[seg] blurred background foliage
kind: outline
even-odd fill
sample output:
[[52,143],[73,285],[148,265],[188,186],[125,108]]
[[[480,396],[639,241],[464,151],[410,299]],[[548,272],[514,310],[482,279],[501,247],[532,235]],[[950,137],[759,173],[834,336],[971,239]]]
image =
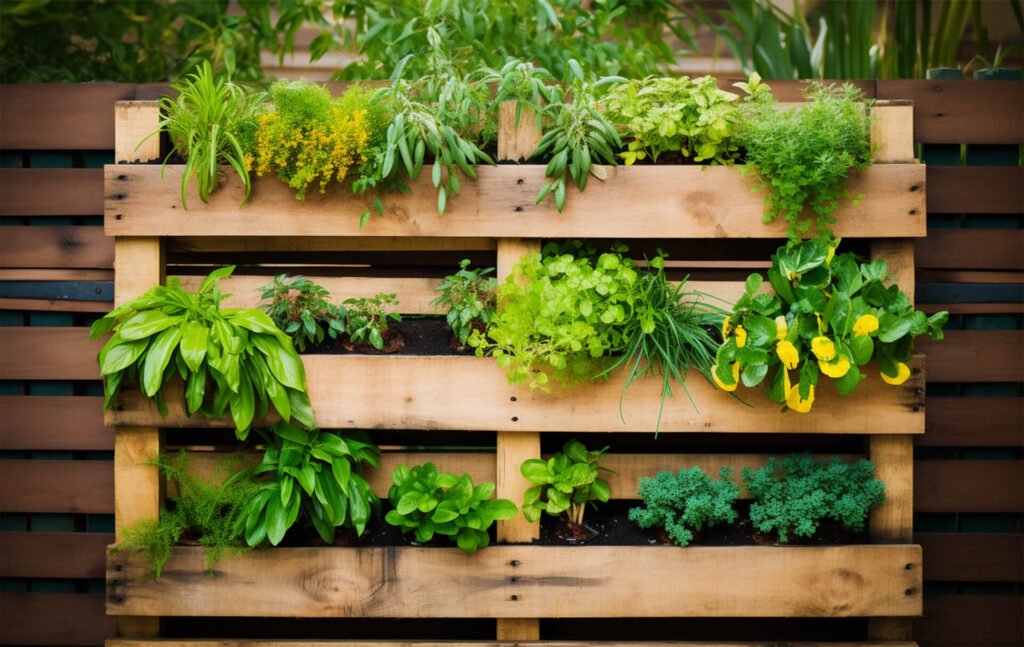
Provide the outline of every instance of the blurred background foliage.
[[[193,71],[203,59],[243,82],[303,69],[303,58],[340,79],[383,79],[405,55],[427,51],[432,37],[441,40],[459,68],[499,67],[509,57],[528,59],[560,76],[571,57],[599,75],[645,76],[650,74],[719,71],[735,74],[757,72],[766,78],[920,78],[931,67],[987,67],[1019,63],[1024,26],[1019,0],[248,0],[6,0],[0,4],[0,82],[76,82],[100,80],[142,83],[170,81]],[[427,57],[414,57],[405,73],[416,76]]]

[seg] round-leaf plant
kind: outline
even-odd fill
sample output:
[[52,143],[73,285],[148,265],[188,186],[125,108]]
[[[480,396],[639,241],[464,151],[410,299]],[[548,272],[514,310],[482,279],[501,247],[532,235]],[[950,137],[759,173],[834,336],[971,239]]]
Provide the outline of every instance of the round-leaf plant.
[[563,450],[547,460],[539,459],[529,459],[523,462],[519,471],[533,486],[524,492],[523,513],[527,520],[537,522],[543,512],[556,517],[564,515],[569,526],[575,528],[583,526],[585,509],[588,502],[596,506],[593,501],[606,502],[610,499],[610,485],[600,477],[600,472],[608,470],[599,466],[600,457],[609,447],[590,452],[580,441],[570,440],[563,446]]

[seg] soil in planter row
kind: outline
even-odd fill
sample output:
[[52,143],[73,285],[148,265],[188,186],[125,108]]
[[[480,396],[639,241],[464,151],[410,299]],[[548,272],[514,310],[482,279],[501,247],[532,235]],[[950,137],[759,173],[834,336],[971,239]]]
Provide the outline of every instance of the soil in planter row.
[[400,322],[390,322],[388,332],[395,331],[386,340],[385,350],[380,351],[367,344],[351,344],[345,336],[334,339],[325,339],[324,343],[308,347],[304,354],[387,354],[425,356],[446,355],[472,355],[474,351],[470,348],[460,349],[446,320],[442,318],[432,317],[428,318],[407,318]]

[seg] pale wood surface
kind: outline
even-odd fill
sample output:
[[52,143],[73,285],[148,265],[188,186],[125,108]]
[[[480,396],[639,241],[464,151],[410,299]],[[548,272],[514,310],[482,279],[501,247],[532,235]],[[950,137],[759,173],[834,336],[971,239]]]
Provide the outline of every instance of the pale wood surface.
[[496,639],[506,641],[538,641],[540,637],[540,624],[538,619],[524,618],[496,619]]
[[[496,242],[493,238],[481,237],[383,237],[335,236],[303,237],[286,235],[271,237],[248,237],[243,230],[238,236],[226,237],[207,237],[197,236],[175,237],[167,241],[168,251],[183,253],[192,252],[385,252],[442,251],[488,251],[496,249]],[[344,264],[344,257],[340,256],[340,262]]]
[[[750,192],[758,183],[753,176],[742,176],[738,168],[686,166],[609,167],[606,181],[589,183],[583,194],[570,187],[563,214],[555,211],[552,195],[536,206],[535,196],[546,180],[543,165],[508,165],[478,168],[479,181],[463,183],[461,194],[449,201],[445,215],[437,215],[433,188],[427,175],[411,183],[412,193],[384,195],[385,216],[373,218],[361,229],[358,216],[366,209],[366,199],[338,190],[324,195],[313,193],[300,203],[291,188],[273,178],[256,178],[250,202],[240,208],[242,189],[240,181],[231,174],[206,205],[194,198],[187,212],[180,205],[181,166],[169,165],[162,181],[159,166],[107,166],[105,172],[105,227],[109,235],[222,236],[403,237],[593,237],[622,238],[785,238],[785,222],[762,223],[764,194]],[[849,179],[850,194],[865,196],[858,206],[844,201],[837,212],[836,235],[848,238],[879,237],[919,237],[925,235],[924,166],[917,164],[888,164],[875,166]]]
[[912,303],[916,302],[915,295],[916,290],[915,279],[914,246],[912,241],[893,239],[880,239],[871,242],[871,254],[872,260],[885,260],[888,265],[891,279],[888,283],[894,283],[900,286],[901,290],[909,297]]
[[521,108],[518,124],[516,118],[516,102],[508,101],[500,104],[498,118],[498,159],[504,161],[521,162],[527,160],[531,155],[540,139],[541,135],[536,123],[536,112],[526,107]]
[[585,617],[846,617],[879,615],[912,616],[922,613],[920,546],[770,547],[586,547],[492,546],[469,556],[456,548],[281,548],[253,552],[217,563],[215,579],[206,575],[202,548],[174,548],[161,581],[141,581],[147,568],[144,557],[110,553],[108,559],[108,613],[142,615],[262,616],[285,617],[487,617],[492,618]]
[[[661,395],[661,381],[650,379],[638,381],[626,393],[622,405],[623,421],[618,414],[623,378],[619,371],[609,381],[577,385],[550,393],[532,392],[524,385],[510,385],[493,359],[462,356],[414,356],[306,355],[303,360],[316,419],[322,428],[491,430],[496,431],[654,432]],[[700,410],[696,412],[681,392],[667,402],[660,432],[826,433],[859,434],[924,433],[923,393],[925,376],[921,360],[913,361],[911,377],[901,386],[883,384],[874,365],[866,369],[868,377],[851,397],[841,398],[829,384],[818,390],[815,408],[809,414],[779,413],[779,406],[755,389],[740,393],[748,408],[694,373],[685,382]],[[118,407],[107,412],[107,424],[215,427],[229,426],[229,421],[184,416],[180,392],[173,384],[167,388],[168,418],[161,418],[152,403],[135,391],[123,391]],[[377,387],[388,383],[387,391]]]
[[160,158],[160,137],[156,134],[142,143],[143,139],[158,129],[160,118],[159,103],[151,101],[118,101],[115,105],[115,162],[151,161]]
[[872,108],[873,117],[871,127],[872,158],[876,163],[908,163],[914,161],[913,121],[914,105],[888,105],[880,104]]

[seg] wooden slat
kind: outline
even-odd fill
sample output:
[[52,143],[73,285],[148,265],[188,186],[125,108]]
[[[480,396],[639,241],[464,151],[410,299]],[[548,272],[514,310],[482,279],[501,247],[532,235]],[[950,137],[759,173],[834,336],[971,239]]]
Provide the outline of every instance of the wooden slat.
[[913,119],[914,107],[912,103],[901,103],[883,104],[873,105],[872,112],[871,130],[872,158],[875,163],[910,163],[914,161]]
[[87,646],[102,645],[105,639],[114,637],[114,619],[104,616],[104,597],[98,594],[29,593],[0,592],[0,643],[18,645],[46,645]]
[[0,268],[0,280],[9,281],[110,281],[114,278],[112,269],[4,269]]
[[[508,384],[503,372],[493,360],[470,357],[361,356],[353,355],[329,356],[308,355],[303,357],[311,399],[318,423],[323,428],[443,429],[509,431],[654,431],[661,399],[661,381],[641,380],[626,392],[620,420],[621,375],[605,382],[577,386],[547,394]],[[694,374],[685,382],[700,410],[698,414],[681,392],[666,404],[660,432],[831,433],[923,433],[923,370],[915,373],[899,388],[883,384],[875,368],[869,367],[868,378],[858,389],[855,397],[841,398],[828,384],[821,387],[812,413],[779,415],[778,406],[753,389],[740,394],[753,407],[746,407]],[[179,395],[167,389],[168,419],[161,418],[152,404],[135,392],[124,392],[116,409],[108,412],[107,424],[214,427],[227,425],[227,421],[184,417]]]
[[928,595],[925,599],[924,617],[916,620],[914,637],[923,645],[982,645],[986,647],[1019,647],[1021,638],[1024,633],[1024,615],[1021,611],[1024,606],[1024,597],[1018,594],[1004,595]]
[[[610,641],[545,641],[533,640],[524,644],[521,639],[508,638],[491,641],[444,641],[414,640],[372,641],[338,640],[324,641],[302,640],[304,647],[525,647],[623,647],[783,647],[776,641],[765,642],[749,641],[704,642],[688,641],[640,641],[636,642]],[[295,647],[295,641],[251,640],[204,640],[182,639],[130,640],[115,639],[106,641],[106,647]],[[914,642],[830,642],[787,641],[784,647],[918,647]],[[506,619],[505,622],[511,623],[522,619]]]
[[160,111],[157,101],[136,101],[120,101],[115,104],[115,162],[146,162],[158,159],[160,155],[160,137],[155,134],[160,125]]
[[917,460],[915,464],[916,475],[915,508],[918,512],[1007,513],[1024,511],[1024,463],[1018,460]]
[[4,227],[0,241],[0,266],[7,268],[110,268],[113,260],[113,241],[105,236],[102,227],[84,226],[69,227],[21,226]]
[[5,84],[0,87],[0,149],[55,150],[108,150],[114,148],[114,129],[113,108],[116,101],[133,98],[135,91],[134,84],[92,83],[88,84]]
[[75,327],[7,327],[0,335],[0,355],[4,360],[0,365],[0,380],[100,380],[96,356],[102,346],[101,341],[88,341],[88,329]]
[[929,231],[928,237],[915,241],[918,268],[970,270],[1024,270],[1024,229],[934,229]]
[[103,169],[84,169],[0,169],[0,216],[70,216],[103,214]]
[[7,460],[0,460],[0,510],[7,512],[46,513],[69,513],[108,514],[113,512],[113,470],[111,461],[77,460],[48,461],[44,460]]
[[4,310],[60,312],[80,312],[105,313],[112,309],[112,303],[104,301],[80,301],[49,299],[6,299],[0,298],[0,310]]
[[909,99],[915,102],[914,136],[917,142],[926,143],[1008,144],[1024,144],[1024,85],[1017,81],[990,81],[984,82],[960,81],[887,80],[877,82],[877,99]]
[[105,576],[106,546],[114,541],[113,533],[61,532],[0,532],[0,577],[39,578],[68,578],[99,579]]
[[919,304],[919,308],[930,314],[943,310],[947,311],[951,314],[1024,314],[1024,303],[949,303],[947,304]]
[[773,547],[586,547],[491,546],[470,556],[455,548],[280,548],[270,551],[256,551],[219,563],[217,578],[207,576],[201,549],[174,548],[165,572],[175,574],[160,581],[142,581],[147,567],[143,558],[122,554],[108,556],[108,614],[177,616],[430,617],[730,617],[841,617],[877,615],[912,616],[921,612],[921,554],[919,546]]
[[927,170],[928,189],[927,198],[928,212],[934,214],[940,213],[1019,214],[1024,210],[1024,167],[1014,166],[1000,167],[953,166],[928,165]]
[[885,503],[871,511],[869,525],[872,541],[884,543],[906,543],[911,540],[913,529],[913,503],[914,481],[913,437],[897,435],[876,435],[869,439],[869,459],[876,465],[876,476],[885,483]]
[[345,236],[335,237],[313,237],[279,236],[271,238],[250,237],[240,235],[233,237],[174,237],[166,241],[168,253],[213,252],[373,252],[460,251],[491,251],[497,249],[494,238],[470,237],[372,237]]
[[925,580],[949,582],[1024,582],[1024,534],[934,533],[921,533],[914,536],[915,542],[921,544],[926,562]]
[[74,450],[107,451],[113,449],[113,429],[103,426],[102,397],[48,396],[0,396],[0,450]]
[[[242,232],[249,236],[316,236],[525,237],[783,238],[785,222],[762,223],[763,195],[749,191],[757,180],[730,167],[610,167],[607,180],[591,182],[582,194],[570,189],[564,213],[556,213],[551,196],[538,206],[534,198],[545,181],[543,165],[510,165],[480,168],[478,182],[464,181],[461,195],[449,201],[445,215],[437,215],[434,190],[426,176],[412,183],[413,193],[384,196],[385,214],[359,228],[359,218],[367,199],[338,191],[325,196],[315,193],[298,203],[291,188],[272,178],[258,179],[249,203],[240,209],[242,190],[240,181],[232,175],[205,205],[193,196],[188,212],[180,207],[181,166],[168,166],[165,179],[160,180],[160,167],[150,165],[106,166],[105,210],[107,234],[123,236],[235,236]],[[883,163],[850,180],[850,193],[866,195],[860,205],[844,204],[837,214],[836,234],[845,237],[909,237],[925,235],[924,165]]]
[[973,331],[947,331],[943,340],[937,342],[923,337],[917,340],[915,349],[927,356],[928,380],[932,382],[1024,382],[1024,364],[1021,360],[1024,355],[1024,331],[1015,330],[1001,331]]
[[1024,398],[1016,397],[941,397],[929,396],[927,400],[926,433],[916,438],[917,446],[974,447],[1024,447]]

